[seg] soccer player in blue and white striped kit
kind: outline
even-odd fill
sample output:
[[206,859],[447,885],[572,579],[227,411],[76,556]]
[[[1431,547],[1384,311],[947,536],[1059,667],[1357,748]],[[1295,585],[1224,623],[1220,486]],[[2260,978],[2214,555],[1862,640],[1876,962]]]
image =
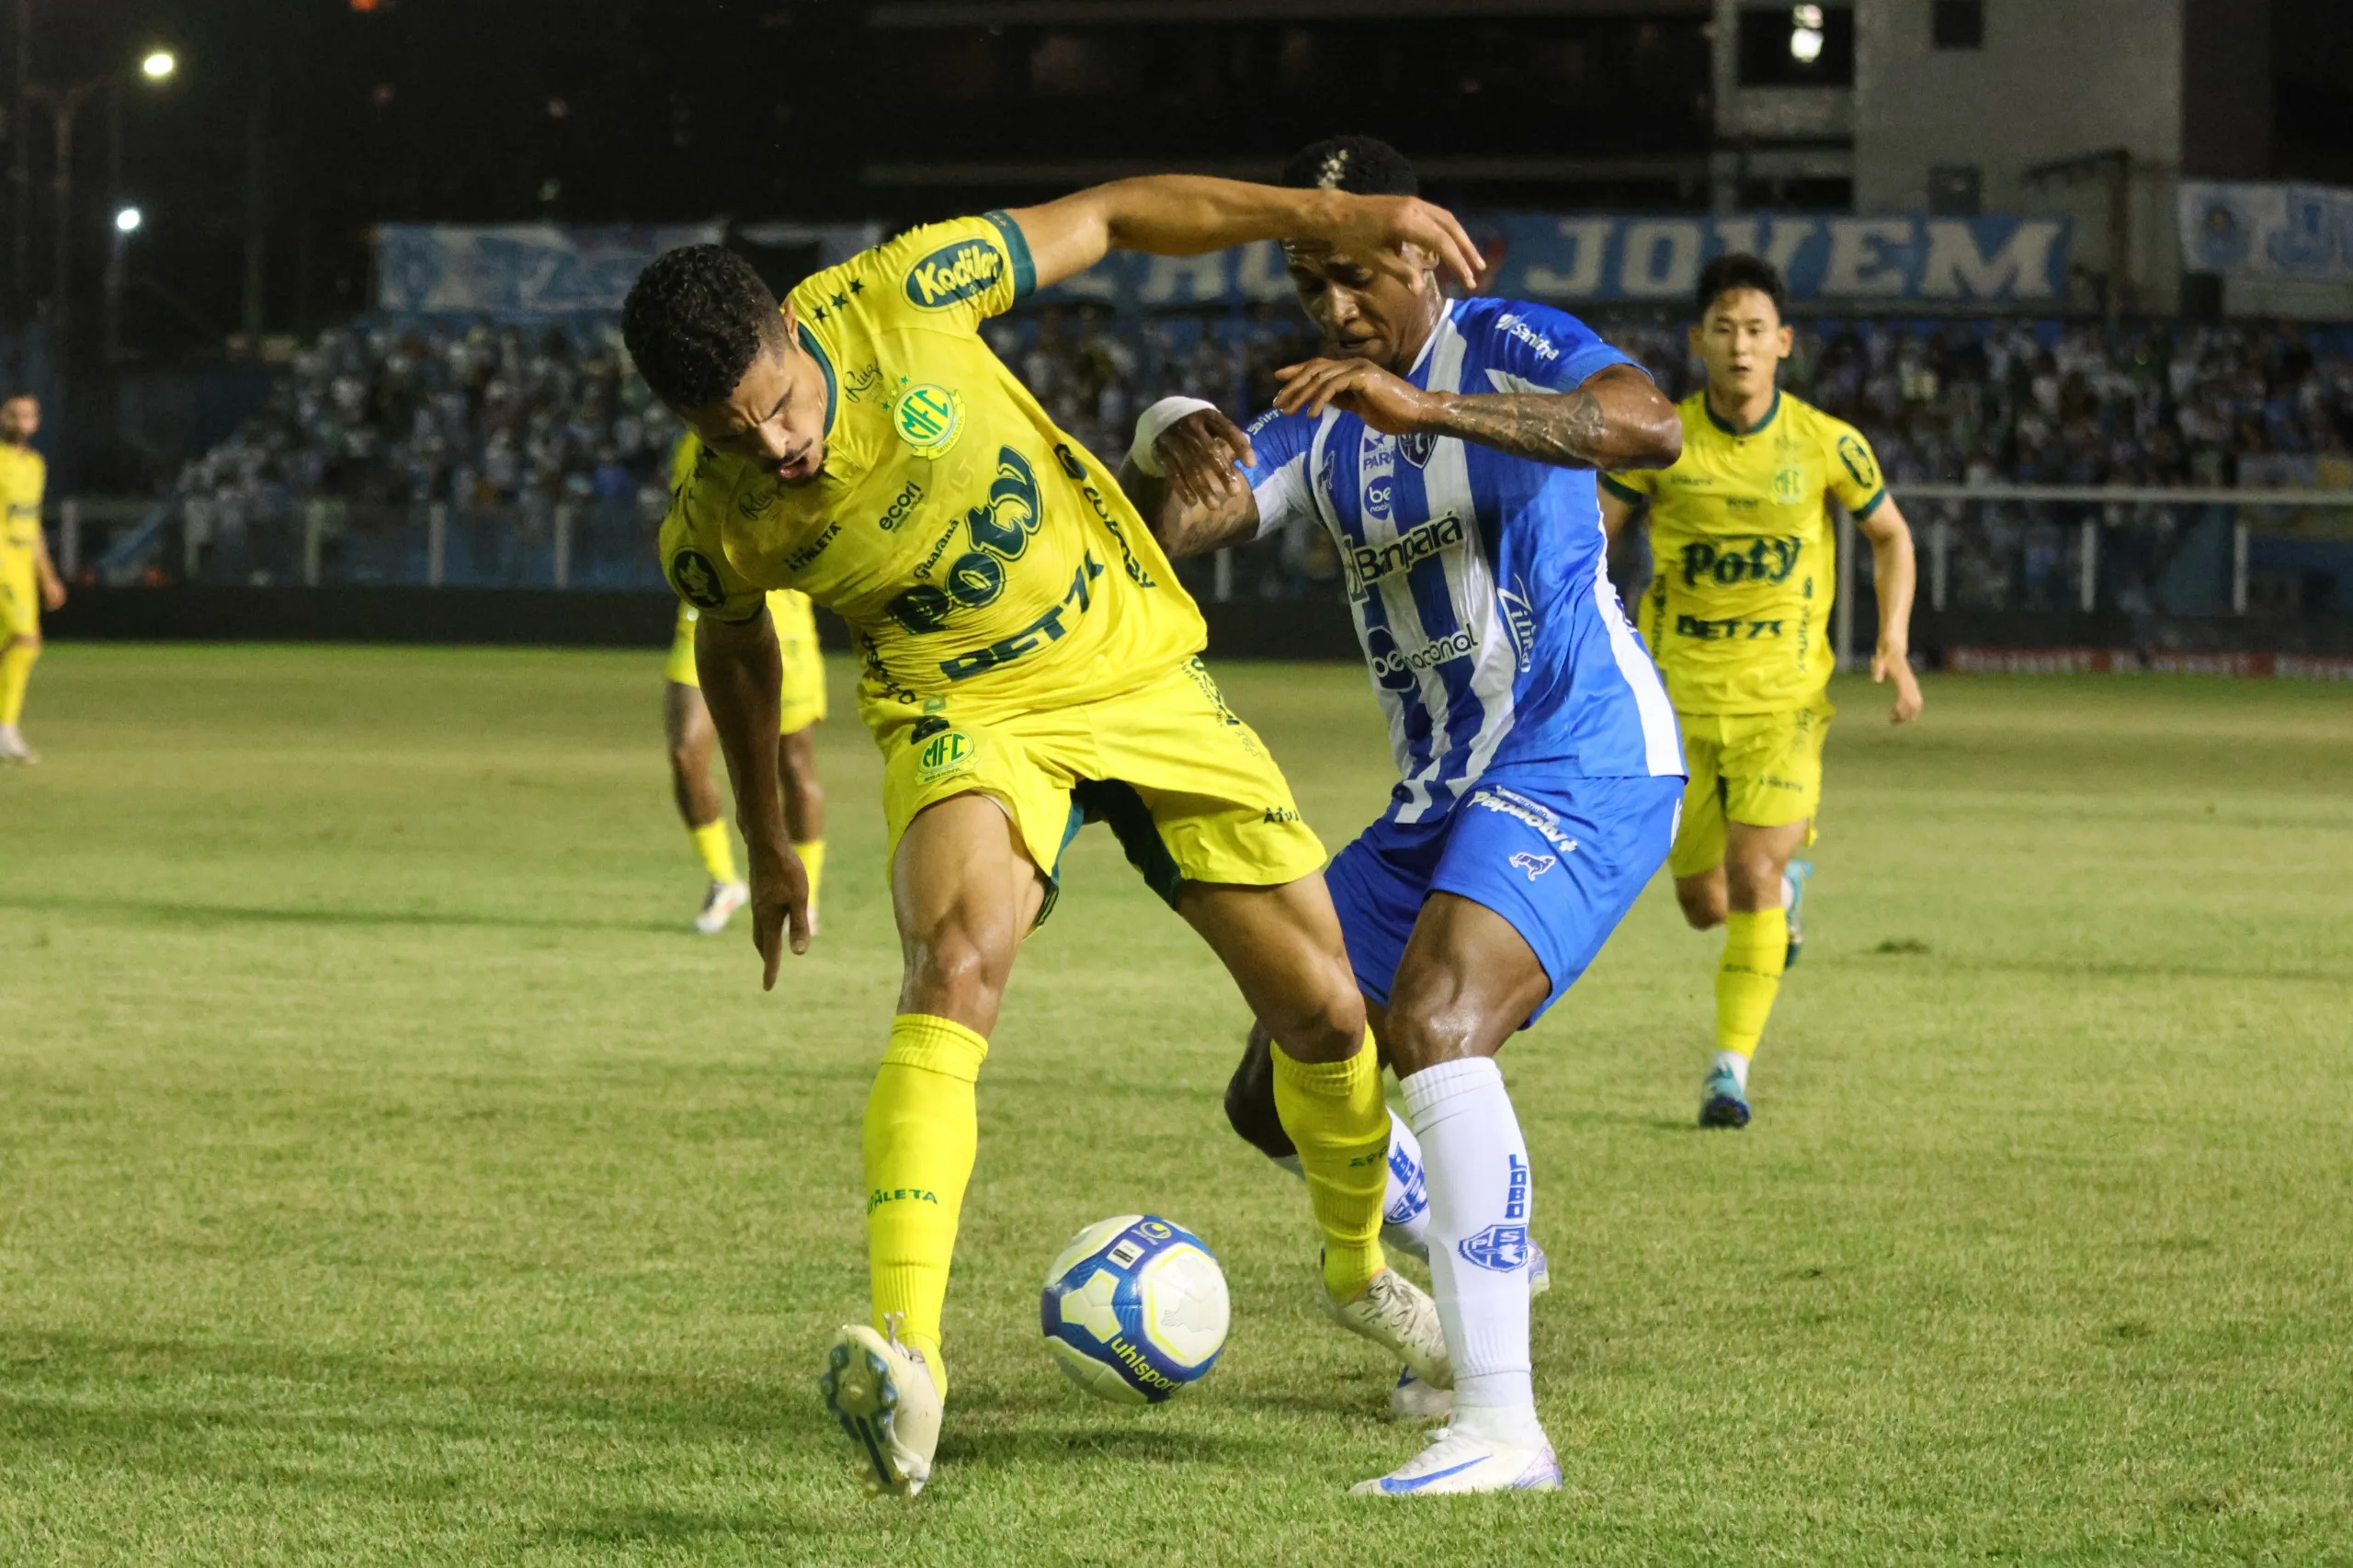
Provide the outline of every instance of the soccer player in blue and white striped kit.
[[[1381,1048],[1398,1074],[1426,1168],[1428,1257],[1455,1380],[1452,1421],[1420,1456],[1356,1491],[1404,1494],[1557,1488],[1561,1473],[1534,1407],[1528,1320],[1533,1190],[1526,1144],[1494,1056],[1510,1036],[1542,1015],[1582,973],[1664,858],[1675,832],[1685,764],[1668,697],[1608,578],[1594,471],[1668,466],[1681,451],[1677,412],[1643,372],[1575,319],[1550,307],[1484,298],[1448,301],[1433,259],[1287,244],[1290,273],[1323,339],[1324,356],[1279,372],[1276,408],[1241,431],[1209,405],[1170,399],[1144,415],[1123,482],[1173,556],[1253,539],[1296,517],[1329,531],[1401,774],[1387,813],[1334,858],[1326,876]],[[1367,194],[1415,194],[1412,167],[1386,143],[1350,136],[1315,144],[1292,160],[1283,182]],[[1253,1119],[1230,1097],[1238,1129]]]

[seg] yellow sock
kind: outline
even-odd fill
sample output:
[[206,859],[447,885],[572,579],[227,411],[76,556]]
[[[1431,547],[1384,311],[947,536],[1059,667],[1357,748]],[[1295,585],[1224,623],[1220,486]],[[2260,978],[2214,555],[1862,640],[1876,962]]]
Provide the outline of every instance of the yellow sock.
[[1754,1055],[1774,1003],[1785,964],[1788,938],[1787,916],[1783,909],[1776,908],[1754,913],[1732,912],[1726,918],[1727,934],[1716,982],[1717,1049],[1733,1051],[1745,1058]]
[[726,823],[723,816],[708,824],[690,828],[689,832],[699,856],[709,876],[715,881],[733,882],[738,880]]
[[1361,1050],[1344,1062],[1311,1063],[1295,1061],[1278,1044],[1271,1053],[1276,1108],[1282,1126],[1296,1146],[1316,1221],[1324,1236],[1324,1277],[1327,1290],[1337,1301],[1352,1301],[1386,1264],[1379,1238],[1387,1172],[1389,1116],[1381,1092],[1378,1058],[1369,1035]]
[[813,909],[817,903],[825,852],[825,842],[820,838],[794,844],[793,847],[803,864],[807,877],[809,904]]
[[21,639],[10,641],[5,652],[0,652],[0,725],[15,726],[20,720],[31,668],[40,651],[39,644],[28,644]]
[[893,1019],[891,1040],[876,1076],[865,1112],[863,1147],[873,1326],[889,1332],[894,1313],[898,1337],[926,1352],[935,1381],[944,1396],[948,1379],[939,1354],[944,1301],[962,1199],[976,1157],[978,1131],[974,1085],[988,1048],[983,1037],[949,1019],[922,1014],[900,1014]]

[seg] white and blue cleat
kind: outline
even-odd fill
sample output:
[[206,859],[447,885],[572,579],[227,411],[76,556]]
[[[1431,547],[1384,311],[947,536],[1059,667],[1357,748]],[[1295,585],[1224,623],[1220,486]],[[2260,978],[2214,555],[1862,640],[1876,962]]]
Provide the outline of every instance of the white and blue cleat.
[[[1445,1422],[1452,1414],[1454,1400],[1452,1390],[1439,1388],[1423,1380],[1409,1366],[1402,1368],[1389,1397],[1392,1417],[1397,1421],[1426,1425]],[[1545,1292],[1550,1287],[1549,1261],[1542,1248],[1531,1242],[1529,1267],[1529,1287],[1531,1299]]]
[[929,1481],[941,1423],[942,1401],[922,1354],[865,1325],[845,1325],[827,1357],[827,1367],[818,1381],[828,1408],[858,1448],[869,1491],[905,1497],[915,1497]]
[[1745,1096],[1745,1087],[1731,1069],[1719,1067],[1711,1074],[1703,1085],[1703,1100],[1699,1118],[1700,1128],[1741,1129],[1747,1124],[1751,1117],[1750,1107]]
[[1429,1447],[1409,1462],[1385,1476],[1362,1482],[1350,1488],[1351,1494],[1366,1496],[1441,1495],[1518,1491],[1557,1491],[1563,1477],[1552,1448],[1543,1441],[1531,1448],[1489,1441],[1447,1428],[1436,1433]]

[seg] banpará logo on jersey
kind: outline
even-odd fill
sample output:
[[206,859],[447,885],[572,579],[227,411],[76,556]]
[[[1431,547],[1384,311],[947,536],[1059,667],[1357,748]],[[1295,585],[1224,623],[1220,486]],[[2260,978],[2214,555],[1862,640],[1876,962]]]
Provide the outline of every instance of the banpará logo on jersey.
[[1784,467],[1775,472],[1771,481],[1775,500],[1784,505],[1796,504],[1804,500],[1802,472],[1795,467]]
[[898,399],[892,409],[892,424],[900,437],[918,456],[937,460],[953,448],[961,433],[964,421],[964,403],[960,393],[937,384],[925,383],[910,387]]
[[1499,786],[1482,786],[1471,796],[1469,803],[1518,821],[1535,829],[1537,833],[1563,855],[1574,853],[1578,843],[1560,827],[1557,814],[1533,800]]
[[1410,650],[1402,648],[1392,632],[1385,627],[1374,627],[1364,635],[1369,665],[1377,683],[1384,688],[1400,693],[1415,690],[1419,672],[1454,659],[1474,655],[1478,650],[1478,641],[1467,626]]
[[983,240],[969,239],[946,245],[920,260],[908,272],[904,289],[910,302],[926,309],[941,309],[982,292],[996,283],[1005,271],[1004,255]]
[[726,602],[717,569],[709,557],[699,551],[689,549],[678,551],[672,559],[670,572],[673,585],[682,598],[700,610],[717,609]]
[[1495,326],[1506,335],[1524,344],[1540,359],[1548,362],[1560,358],[1560,350],[1551,340],[1536,331],[1516,313],[1506,312],[1498,316]]
[[963,731],[950,728],[935,733],[923,743],[916,760],[917,783],[926,785],[945,777],[969,770],[972,767],[976,747],[971,737]]
[[1878,470],[1870,449],[1858,436],[1849,433],[1839,436],[1836,444],[1837,454],[1857,485],[1868,488],[1876,488],[1880,483]]
[[1449,512],[1415,526],[1380,544],[1361,543],[1352,547],[1348,559],[1358,590],[1366,590],[1388,577],[1405,571],[1448,549],[1461,546],[1467,534],[1461,517]]

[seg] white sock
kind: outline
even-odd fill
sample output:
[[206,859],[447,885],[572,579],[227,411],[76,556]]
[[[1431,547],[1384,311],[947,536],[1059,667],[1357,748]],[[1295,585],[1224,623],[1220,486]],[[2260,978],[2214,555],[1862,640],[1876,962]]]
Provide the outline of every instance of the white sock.
[[1714,1055],[1714,1069],[1719,1072],[1730,1072],[1737,1082],[1743,1094],[1746,1091],[1748,1071],[1752,1058],[1736,1051],[1719,1049]]
[[1382,1244],[1409,1253],[1427,1261],[1429,1209],[1421,1146],[1410,1126],[1392,1110],[1387,1185],[1383,1199]]
[[1403,1080],[1407,1119],[1422,1143],[1428,1199],[1427,1236],[1435,1297],[1456,1371],[1454,1428],[1464,1435],[1534,1447],[1544,1441],[1533,1405],[1527,1268],[1532,1196],[1526,1145],[1499,1069],[1491,1058],[1472,1058],[1437,1064]]

